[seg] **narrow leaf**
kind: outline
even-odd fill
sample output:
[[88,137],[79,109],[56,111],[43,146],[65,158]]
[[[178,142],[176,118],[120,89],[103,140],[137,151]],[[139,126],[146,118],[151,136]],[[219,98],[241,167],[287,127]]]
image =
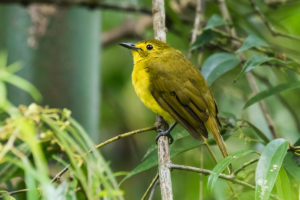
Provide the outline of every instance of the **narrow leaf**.
[[259,160],[257,165],[255,177],[256,184],[255,195],[255,199],[258,200],[268,200],[275,183],[277,176],[282,165],[283,161],[284,158],[287,153],[288,145],[288,141],[284,140],[286,139],[279,138],[272,141],[265,147]]
[[292,63],[288,62],[272,57],[262,56],[261,55],[253,54],[246,62],[243,66],[242,70],[241,71],[238,75],[236,79],[234,80],[236,81],[244,74],[247,72],[248,72],[259,66],[260,66],[268,62],[269,63],[276,63],[288,65],[286,64],[291,64]]
[[237,66],[240,62],[236,55],[229,53],[216,53],[207,58],[202,67],[202,73],[205,78],[207,81],[208,85],[212,85],[213,82],[222,75]]
[[[39,197],[39,193],[38,193],[36,181],[33,176],[30,175],[27,170],[24,171],[25,176],[26,188],[28,188],[28,192],[26,194],[27,199],[32,199],[32,200],[40,198]],[[28,167],[30,167],[29,165],[28,163]],[[27,164],[25,163],[24,163],[25,165]]]
[[211,191],[215,186],[216,182],[220,174],[225,170],[227,166],[235,160],[248,154],[254,152],[251,150],[243,150],[238,152],[230,154],[228,157],[224,158],[214,167],[212,171],[213,173],[209,176],[208,181],[208,187]]
[[250,106],[259,101],[268,97],[279,93],[285,91],[293,89],[298,88],[300,87],[300,81],[293,81],[295,82],[291,82],[280,84],[276,86],[260,92],[253,97],[248,100],[244,106],[244,109]]
[[13,74],[18,71],[22,68],[22,64],[19,62],[15,62],[13,63],[6,67],[8,68],[6,69],[9,73]]
[[250,71],[251,70],[258,66],[262,65],[262,64],[272,60],[276,58],[267,57],[265,56],[261,56],[259,55],[255,54],[251,56],[246,62],[243,66],[242,70],[238,76],[239,77],[235,79],[237,79],[243,74]]
[[243,45],[235,52],[239,53],[243,51],[247,50],[254,47],[258,47],[262,46],[267,47],[268,45],[265,41],[257,36],[252,34],[247,37],[243,43]]
[[207,23],[207,24],[204,29],[211,29],[219,26],[227,24],[226,23],[226,21],[218,15],[214,14],[214,15],[210,17]]
[[5,81],[29,93],[35,101],[40,102],[42,98],[42,96],[41,94],[36,87],[31,84],[31,83],[24,79],[18,76],[12,75],[5,79]]

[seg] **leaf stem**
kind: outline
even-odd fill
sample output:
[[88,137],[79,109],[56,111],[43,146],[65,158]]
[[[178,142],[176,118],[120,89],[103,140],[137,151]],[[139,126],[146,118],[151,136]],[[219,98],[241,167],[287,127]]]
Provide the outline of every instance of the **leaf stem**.
[[239,172],[240,172],[250,165],[258,161],[260,159],[257,158],[255,159],[253,159],[245,163],[239,168],[234,172],[235,177]]
[[159,177],[158,178],[158,174],[157,172],[154,178],[153,178],[150,184],[142,197],[141,200],[145,200],[150,191],[151,191],[152,194],[152,187],[153,189],[156,182],[157,182]]

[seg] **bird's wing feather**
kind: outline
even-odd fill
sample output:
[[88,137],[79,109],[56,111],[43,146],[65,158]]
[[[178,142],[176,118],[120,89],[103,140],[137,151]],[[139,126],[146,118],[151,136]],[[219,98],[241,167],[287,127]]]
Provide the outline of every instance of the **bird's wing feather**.
[[199,133],[207,137],[207,132],[204,123],[208,120],[210,116],[216,116],[216,112],[217,112],[214,100],[206,83],[203,77],[197,69],[193,67],[194,66],[179,53],[175,59],[168,59],[168,62],[156,62],[155,59],[148,64],[151,71],[151,80],[150,89],[153,96],[161,107],[168,112],[171,116],[188,130],[195,138],[199,139],[200,137]]

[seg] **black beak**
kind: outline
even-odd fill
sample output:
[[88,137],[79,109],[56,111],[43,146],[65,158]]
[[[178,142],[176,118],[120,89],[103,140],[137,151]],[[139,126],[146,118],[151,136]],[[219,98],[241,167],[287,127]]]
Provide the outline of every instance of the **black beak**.
[[130,43],[120,43],[120,45],[129,49],[137,50],[141,48],[137,48],[134,44]]

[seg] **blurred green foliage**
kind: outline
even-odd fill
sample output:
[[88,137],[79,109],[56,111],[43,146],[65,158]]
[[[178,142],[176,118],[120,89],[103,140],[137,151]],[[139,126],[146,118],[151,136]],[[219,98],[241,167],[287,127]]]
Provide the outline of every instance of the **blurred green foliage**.
[[[64,109],[62,110],[39,106],[34,103],[27,107],[23,105],[16,107],[10,103],[6,96],[7,86],[8,82],[28,92],[34,97],[40,97],[40,94],[35,87],[25,80],[13,74],[19,67],[18,63],[14,63],[8,66],[6,62],[7,55],[2,52],[0,56],[0,68],[1,72],[0,83],[2,87],[0,111],[1,112],[0,137],[0,186],[1,184],[0,198],[9,199],[28,199],[32,200],[39,199],[96,199],[100,198],[107,199],[123,199],[123,194],[118,186],[114,175],[100,153],[93,150],[94,145],[90,138],[80,125],[75,120],[71,118],[71,111]],[[54,175],[64,167],[67,167],[69,172],[65,174],[64,180],[60,182],[61,175]],[[93,153],[87,153],[92,149]],[[24,192],[21,191],[25,188]]]

